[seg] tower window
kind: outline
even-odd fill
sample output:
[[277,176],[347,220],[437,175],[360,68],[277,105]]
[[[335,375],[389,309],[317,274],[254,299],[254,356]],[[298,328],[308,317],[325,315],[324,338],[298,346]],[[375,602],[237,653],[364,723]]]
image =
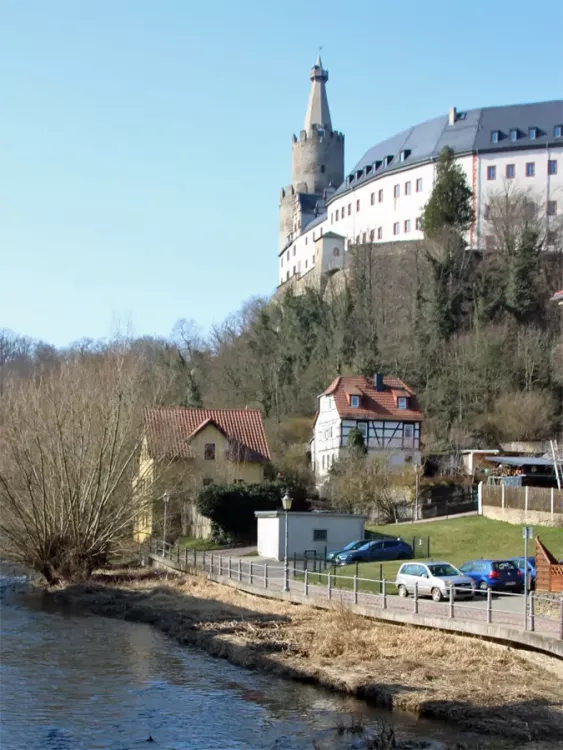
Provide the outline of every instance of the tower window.
[[321,173],[325,173],[325,165],[323,165],[325,164],[321,165],[320,169]]

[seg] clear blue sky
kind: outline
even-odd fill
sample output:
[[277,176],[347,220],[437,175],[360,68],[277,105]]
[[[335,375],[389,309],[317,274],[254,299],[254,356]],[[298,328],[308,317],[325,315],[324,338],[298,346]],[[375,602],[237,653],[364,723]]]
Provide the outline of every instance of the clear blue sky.
[[290,181],[291,135],[301,129],[309,90],[308,71],[321,44],[324,65],[331,71],[328,92],[334,126],[346,133],[346,166],[351,166],[371,145],[401,129],[447,111],[451,105],[463,108],[560,98],[563,87],[561,48],[563,3],[536,6],[527,0],[493,3],[488,0],[408,0],[308,1],[220,0],[202,3],[183,0],[0,0],[0,325],[62,346],[81,337],[106,337],[118,321],[131,324],[136,334],[168,335],[178,318],[194,318],[205,328],[220,321],[252,295],[271,294],[277,279],[278,204],[279,188]]

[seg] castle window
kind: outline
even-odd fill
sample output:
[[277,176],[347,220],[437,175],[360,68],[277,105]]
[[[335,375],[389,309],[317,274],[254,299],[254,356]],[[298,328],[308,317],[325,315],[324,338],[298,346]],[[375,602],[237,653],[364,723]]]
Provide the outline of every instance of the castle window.
[[373,242],[375,237],[375,232],[376,231],[372,230],[370,232],[370,242]]
[[338,247],[334,247],[333,250],[333,256],[338,258],[340,251]]
[[296,266],[293,266],[293,275],[297,274],[296,273]]
[[293,249],[293,256],[297,255],[296,254],[296,246],[294,246]]
[[400,185],[398,184],[394,186],[394,198],[399,198],[400,196]]
[[282,255],[281,262],[281,267],[283,267],[283,257]]
[[548,160],[548,174],[551,175],[556,175],[557,173],[557,160]]
[[400,230],[400,227],[399,222],[395,222],[393,226],[393,233],[394,235],[398,235]]
[[323,164],[320,169],[321,173],[325,173],[325,165]]
[[371,197],[370,199],[371,205],[374,205],[375,203],[375,193],[371,193]]
[[487,167],[487,181],[491,181],[496,179],[496,166],[491,166]]
[[308,261],[309,260],[305,259],[305,269],[309,268],[308,267]]
[[377,232],[377,236],[378,240],[381,240],[382,238],[383,233],[383,229],[382,227],[378,227]]
[[547,202],[547,215],[550,216],[555,216],[557,212],[557,201],[551,200]]
[[308,243],[308,236],[306,236],[305,239],[305,245],[309,244]]
[[418,178],[416,181],[416,192],[421,192],[422,190],[422,178]]
[[530,127],[529,130],[529,136],[530,140],[535,140],[537,137],[537,128],[535,127]]
[[549,246],[554,246],[556,243],[556,234],[557,233],[552,230],[551,230],[546,233],[546,244]]
[[360,202],[359,198],[356,202],[356,211],[359,212],[360,210]]
[[406,182],[404,187],[405,193],[405,195],[410,195],[411,193],[411,182],[409,181],[407,182]]
[[207,460],[215,460],[215,452],[216,447],[215,443],[206,443],[204,447],[204,459]]
[[411,224],[411,223],[410,219],[404,221],[404,232],[406,233],[410,232]]
[[383,189],[380,189],[378,193],[378,201],[379,203],[383,202]]
[[331,225],[333,222],[333,213],[331,213]]
[[506,178],[509,179],[513,179],[515,176],[515,165],[513,164],[507,164],[506,167]]
[[485,247],[487,251],[493,251],[495,248],[495,240],[494,235],[489,234],[485,236]]
[[290,274],[289,269],[286,273],[286,281],[289,280],[289,276]]
[[529,162],[531,163],[526,163],[526,176],[529,177],[534,177],[535,175],[535,163],[533,162]]
[[352,215],[351,214],[352,208],[352,204],[350,203],[349,202],[347,210],[348,216]]
[[415,226],[416,230],[422,230],[422,219],[421,217],[417,217],[415,221]]
[[362,235],[362,243],[365,244],[366,244],[366,235],[365,231]]
[[289,249],[288,251],[287,249],[286,258],[289,262],[290,254]]
[[344,219],[345,215],[345,208],[346,207],[342,206],[341,211],[341,218]]
[[335,212],[335,221],[338,222],[339,218],[339,212],[338,208]]

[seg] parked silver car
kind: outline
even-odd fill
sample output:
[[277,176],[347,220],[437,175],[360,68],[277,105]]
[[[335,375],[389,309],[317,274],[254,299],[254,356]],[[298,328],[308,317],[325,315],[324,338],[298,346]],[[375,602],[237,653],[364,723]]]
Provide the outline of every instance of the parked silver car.
[[401,565],[396,578],[396,585],[400,596],[404,597],[414,593],[416,583],[419,596],[431,596],[433,600],[438,602],[445,598],[449,598],[450,587],[454,586],[454,598],[470,598],[474,596],[475,590],[475,584],[471,578],[462,574],[457,568],[447,562],[438,561],[438,562],[425,563],[411,562]]

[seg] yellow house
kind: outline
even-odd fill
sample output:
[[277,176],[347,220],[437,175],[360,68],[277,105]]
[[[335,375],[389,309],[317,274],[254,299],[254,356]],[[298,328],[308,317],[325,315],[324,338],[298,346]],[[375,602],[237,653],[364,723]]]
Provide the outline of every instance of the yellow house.
[[[165,488],[186,495],[193,494],[199,485],[214,482],[237,483],[257,483],[263,481],[265,463],[271,459],[260,411],[252,409],[200,409],[181,407],[160,407],[144,410],[144,437],[141,449],[138,475],[135,480],[134,485],[140,496],[146,487],[156,487],[159,477]],[[134,537],[137,542],[141,542],[151,535],[153,526],[152,506],[148,505],[140,511],[135,523]],[[198,514],[192,503],[189,509],[192,520]]]

